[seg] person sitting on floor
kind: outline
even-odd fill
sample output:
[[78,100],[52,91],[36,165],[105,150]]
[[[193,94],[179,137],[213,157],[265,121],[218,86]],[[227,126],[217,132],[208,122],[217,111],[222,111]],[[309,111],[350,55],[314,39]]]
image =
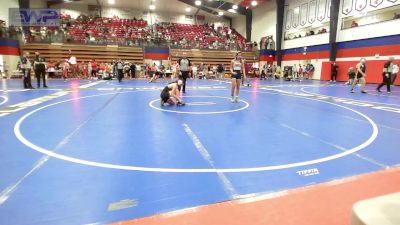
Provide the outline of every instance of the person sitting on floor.
[[183,81],[181,80],[177,80],[179,81],[172,82],[167,85],[162,91],[160,95],[161,101],[161,106],[164,106],[166,103],[170,105],[184,106],[185,104],[180,97],[181,96],[180,89],[181,89],[183,85]]

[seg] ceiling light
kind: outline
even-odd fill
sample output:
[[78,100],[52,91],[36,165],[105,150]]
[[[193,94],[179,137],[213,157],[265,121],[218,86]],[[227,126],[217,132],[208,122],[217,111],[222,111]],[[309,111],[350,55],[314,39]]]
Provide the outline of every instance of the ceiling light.
[[149,6],[150,11],[151,10],[155,10],[156,6],[153,4]]
[[257,1],[253,0],[251,3],[252,6],[256,6],[258,4]]
[[200,0],[196,0],[195,3],[195,5],[200,6],[202,2]]
[[219,12],[218,13],[219,16],[223,16],[225,14],[221,11]]
[[233,9],[228,9],[228,12],[235,13],[237,12]]
[[191,10],[191,8],[186,8],[185,10],[186,12],[190,12]]
[[232,9],[236,9],[234,10],[238,9],[238,5],[232,5]]
[[108,0],[108,4],[112,4],[111,5],[115,4],[115,0]]

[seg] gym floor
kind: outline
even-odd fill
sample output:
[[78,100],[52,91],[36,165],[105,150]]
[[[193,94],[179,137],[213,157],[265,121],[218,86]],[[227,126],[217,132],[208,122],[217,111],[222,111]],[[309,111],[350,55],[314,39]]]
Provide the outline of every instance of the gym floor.
[[252,86],[241,88],[240,103],[230,103],[230,81],[206,80],[188,80],[187,94],[183,96],[186,106],[160,106],[159,93],[168,81],[160,80],[149,84],[144,80],[125,80],[119,85],[117,81],[59,80],[48,80],[48,89],[23,90],[21,80],[1,80],[0,99],[0,209],[0,224],[18,225],[31,224],[49,225],[60,224],[104,224],[151,216],[163,213],[238,199],[244,199],[276,192],[328,182],[344,180],[358,175],[394,168],[400,166],[400,154],[398,143],[400,136],[400,88],[394,86],[391,94],[375,92],[376,85],[367,85],[368,94],[362,94],[358,87],[353,95],[346,84],[321,81],[309,81],[297,82],[251,80]]

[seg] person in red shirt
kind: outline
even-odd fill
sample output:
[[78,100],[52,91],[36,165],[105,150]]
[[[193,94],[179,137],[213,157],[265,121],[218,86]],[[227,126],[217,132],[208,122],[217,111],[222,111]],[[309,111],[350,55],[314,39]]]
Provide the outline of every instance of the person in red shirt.
[[91,63],[92,69],[91,76],[95,78],[97,75],[97,64],[94,58]]
[[47,70],[49,77],[53,77],[55,72],[55,65],[53,61],[50,61],[47,65]]
[[352,29],[354,27],[358,27],[358,23],[357,22],[353,20],[351,25]]
[[86,79],[88,76],[88,66],[85,62],[85,61],[82,62],[83,68],[83,77]]

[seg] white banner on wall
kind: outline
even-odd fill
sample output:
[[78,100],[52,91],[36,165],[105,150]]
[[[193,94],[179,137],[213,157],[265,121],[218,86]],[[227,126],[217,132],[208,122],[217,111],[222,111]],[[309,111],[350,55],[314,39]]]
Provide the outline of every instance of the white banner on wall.
[[330,18],[330,14],[331,10],[330,11],[331,2],[332,1],[328,0],[327,9],[327,17]]
[[375,8],[382,4],[383,2],[383,0],[370,0],[370,5]]
[[320,23],[324,23],[329,22],[330,13],[329,12],[330,0],[286,0],[284,23],[285,25],[285,30],[289,31],[307,27],[312,26],[315,22]]
[[293,28],[297,28],[299,24],[299,23],[300,7],[297,7],[293,9],[292,20],[292,26]]
[[356,8],[354,8],[358,11],[362,11],[366,8],[367,4],[367,0],[356,0]]
[[301,26],[305,26],[307,23],[307,19],[308,7],[308,3],[305,3],[301,5],[300,14],[300,24]]
[[290,30],[292,21],[292,17],[293,11],[291,8],[291,10],[287,10],[286,13],[286,27],[285,25],[286,30]]
[[318,9],[318,17],[317,19],[322,22],[323,21],[326,19],[326,12],[327,0],[319,0]]
[[343,0],[342,7],[342,14],[347,15],[351,13],[353,9],[353,0]]
[[317,1],[318,0],[311,0],[309,4],[309,8],[308,21],[310,24],[314,23],[314,22],[316,19]]
[[350,16],[359,15],[362,13],[372,12],[372,11],[381,9],[394,6],[396,5],[400,5],[400,0],[342,0],[341,3],[341,13],[340,17],[343,18]]

